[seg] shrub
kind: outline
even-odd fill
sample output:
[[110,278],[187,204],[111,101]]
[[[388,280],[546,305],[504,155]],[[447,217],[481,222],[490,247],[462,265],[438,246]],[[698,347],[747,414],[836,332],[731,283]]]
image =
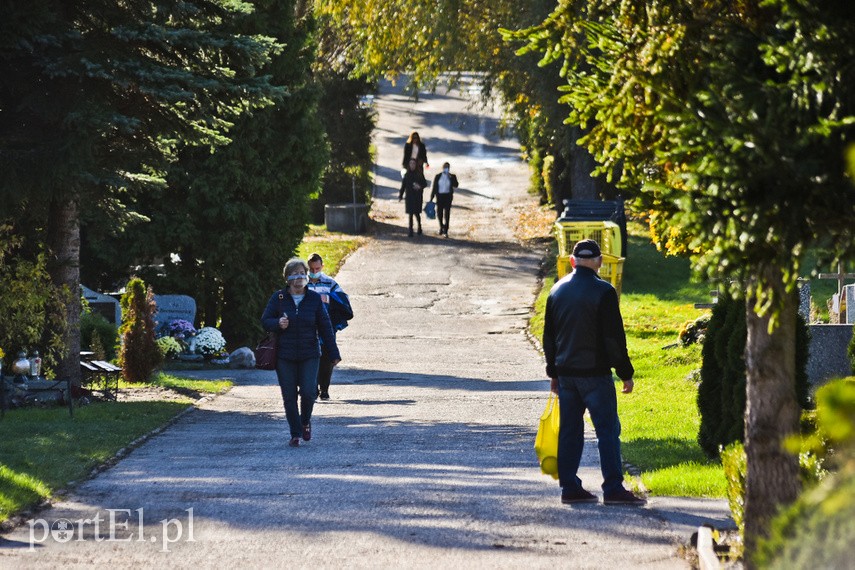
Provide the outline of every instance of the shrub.
[[[720,455],[726,482],[726,495],[733,520],[737,526],[740,536],[744,536],[744,516],[745,484],[747,472],[747,461],[743,443],[735,442],[720,450]],[[809,450],[800,452],[796,451],[799,455],[799,467],[801,480],[805,488],[815,488],[824,475],[821,458],[816,452]],[[742,556],[741,545],[733,553],[737,558]],[[782,528],[787,525],[779,522]],[[794,517],[792,511],[788,517]],[[810,414],[804,413],[803,418]],[[801,512],[797,508],[795,512]]]
[[[745,483],[747,472],[746,456],[742,442],[734,442],[720,451],[721,460],[726,481],[726,494],[732,517],[739,531],[741,537],[744,533],[744,513]],[[742,553],[734,553],[738,556]]]
[[553,185],[555,177],[555,156],[549,155],[543,159],[542,176],[542,185],[545,195],[547,203],[553,203],[554,197],[554,187]]
[[679,340],[682,346],[687,346],[697,343],[703,343],[705,339],[711,316],[709,314],[705,314],[692,321],[690,321],[684,324],[679,334]]
[[183,351],[183,347],[179,341],[170,336],[166,336],[160,338],[156,341],[163,358],[175,358]]
[[145,285],[141,279],[133,278],[128,283],[125,294],[121,298],[123,321],[120,331],[122,338],[122,344],[119,356],[123,376],[127,382],[145,382],[163,361],[162,355],[155,339],[155,322],[153,318],[156,308],[151,288],[146,289]]
[[104,360],[113,360],[116,356],[116,352],[118,341],[118,327],[99,314],[86,310],[81,313],[80,322],[81,346],[86,347],[91,351],[96,352],[96,344],[102,349]]
[[220,331],[213,327],[202,327],[193,339],[194,353],[211,356],[220,354],[226,348],[226,342]]
[[773,520],[768,539],[760,542],[754,562],[760,568],[848,568],[852,566],[852,544],[855,539],[855,379],[849,378],[827,384],[817,391],[816,432],[802,439],[802,446],[818,457],[825,457],[835,469],[822,483],[802,494],[794,504]]
[[725,324],[730,313],[738,308],[733,300],[728,297],[720,298],[713,308],[708,325],[706,337],[702,350],[701,382],[699,386],[697,399],[701,420],[698,437],[699,444],[708,456],[715,457],[720,447],[731,442],[722,442],[719,434],[723,420],[722,391],[722,382],[726,361],[720,356],[726,353],[727,331]]
[[[747,335],[745,301],[722,295],[714,307],[708,323],[702,354],[701,382],[699,386],[697,399],[701,420],[697,440],[707,456],[716,457],[721,448],[744,438],[744,417],[746,401],[746,373],[744,355]],[[806,369],[808,356],[809,332],[804,318],[799,314],[796,329],[796,372],[795,385],[797,400],[802,408],[808,407],[808,382]]]
[[27,252],[23,237],[16,234],[12,226],[0,224],[0,344],[6,351],[6,365],[22,350],[29,351],[38,348],[43,358],[43,369],[48,378],[66,351],[65,334],[67,327],[67,316],[66,307],[71,300],[68,290],[54,286],[47,269],[48,257],[44,251]]

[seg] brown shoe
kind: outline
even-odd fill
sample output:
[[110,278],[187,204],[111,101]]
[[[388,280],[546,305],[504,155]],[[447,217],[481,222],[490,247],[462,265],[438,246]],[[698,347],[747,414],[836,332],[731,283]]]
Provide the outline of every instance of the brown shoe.
[[294,447],[299,447],[300,443],[300,439],[297,437],[295,437],[290,439],[289,446]]
[[646,504],[646,499],[639,497],[627,490],[621,488],[621,490],[604,496],[604,500],[603,501],[605,505],[618,505],[641,506]]
[[562,493],[561,500],[562,504],[589,503],[594,503],[598,502],[597,496],[581,488],[577,491],[573,492],[566,492]]
[[303,426],[302,437],[304,441],[307,441],[311,440],[311,423],[308,424]]

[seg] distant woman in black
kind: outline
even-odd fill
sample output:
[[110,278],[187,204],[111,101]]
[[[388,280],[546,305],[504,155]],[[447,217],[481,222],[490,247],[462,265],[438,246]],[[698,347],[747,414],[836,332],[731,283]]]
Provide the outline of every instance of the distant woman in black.
[[424,177],[424,167],[429,166],[425,144],[422,142],[418,132],[412,132],[405,145],[404,150],[402,165],[407,170],[410,160],[416,160],[417,171]]
[[405,211],[409,216],[409,236],[413,237],[413,222],[415,216],[418,226],[418,234],[422,234],[421,220],[420,215],[423,203],[424,190],[427,185],[425,178],[417,169],[417,160],[411,159],[408,165],[408,169],[403,179],[399,195],[399,201],[406,196],[405,207]]

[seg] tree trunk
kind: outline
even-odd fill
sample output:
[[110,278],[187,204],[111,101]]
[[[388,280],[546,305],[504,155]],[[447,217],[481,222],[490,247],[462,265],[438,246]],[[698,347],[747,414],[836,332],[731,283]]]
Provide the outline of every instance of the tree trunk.
[[779,324],[772,334],[768,332],[769,316],[760,317],[753,312],[754,298],[748,297],[746,306],[747,326],[747,340],[745,354],[747,385],[747,399],[745,415],[745,446],[747,461],[747,470],[745,496],[745,526],[746,568],[754,567],[751,558],[759,540],[767,535],[770,522],[780,508],[789,504],[797,498],[800,488],[797,457],[782,448],[784,439],[798,431],[800,411],[795,390],[795,341],[796,309],[794,296],[784,293],[779,273],[773,270],[765,270],[759,281],[775,288],[780,300]]
[[598,164],[586,148],[578,145],[578,140],[587,133],[578,127],[572,127],[570,134],[570,188],[573,199],[600,200],[613,199],[617,194],[617,189],[613,184],[609,184],[603,176],[593,177],[592,173]]
[[69,301],[66,306],[67,329],[65,335],[66,351],[60,361],[57,373],[57,378],[70,378],[75,387],[81,384],[80,363],[80,315],[81,311],[80,296],[80,273],[79,269],[80,253],[79,207],[76,196],[63,196],[52,199],[50,207],[48,223],[48,244],[53,257],[50,269],[51,278],[55,286],[67,288],[69,295]]
[[596,181],[591,175],[596,165],[593,156],[583,147],[578,145],[578,139],[582,137],[585,133],[579,127],[573,127],[570,136],[571,140],[570,153],[570,183],[571,195],[573,199],[579,199],[594,200],[599,199],[599,194]]

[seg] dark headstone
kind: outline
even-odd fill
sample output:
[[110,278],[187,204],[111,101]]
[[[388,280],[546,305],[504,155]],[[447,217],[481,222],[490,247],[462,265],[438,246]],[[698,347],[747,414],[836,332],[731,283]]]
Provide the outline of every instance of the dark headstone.
[[81,285],[81,291],[82,295],[89,305],[93,313],[100,314],[109,322],[116,325],[120,325],[122,316],[121,313],[121,307],[119,301],[109,295],[101,294]]
[[852,374],[852,369],[847,354],[848,347],[853,335],[853,324],[814,324],[809,326],[811,336],[807,366],[808,380],[813,387],[817,387],[830,379],[848,376]]

